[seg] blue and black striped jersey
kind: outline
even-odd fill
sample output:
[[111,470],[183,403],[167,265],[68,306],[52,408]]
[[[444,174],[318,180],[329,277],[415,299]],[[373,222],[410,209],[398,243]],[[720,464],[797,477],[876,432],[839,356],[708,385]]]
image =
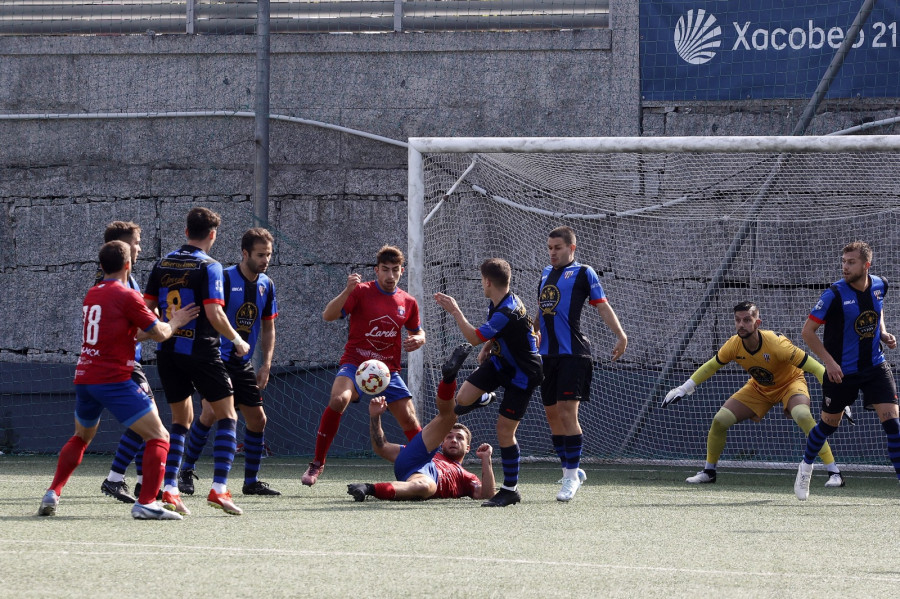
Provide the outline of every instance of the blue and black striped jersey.
[[541,335],[540,352],[542,356],[556,356],[560,355],[591,356],[590,341],[581,333],[580,321],[582,309],[587,299],[592,306],[607,301],[597,273],[589,266],[573,262],[556,270],[550,265],[543,270],[539,287],[539,319]]
[[255,281],[250,281],[243,276],[238,264],[224,270],[225,296],[225,312],[232,326],[250,346],[249,352],[241,357],[232,354],[234,346],[231,340],[221,338],[221,354],[224,362],[244,363],[250,360],[260,335],[262,320],[272,320],[278,315],[274,283],[265,273],[260,273]]

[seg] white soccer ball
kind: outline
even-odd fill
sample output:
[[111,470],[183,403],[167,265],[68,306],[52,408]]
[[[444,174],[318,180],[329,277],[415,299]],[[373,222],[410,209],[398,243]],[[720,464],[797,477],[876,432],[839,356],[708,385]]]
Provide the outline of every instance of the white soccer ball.
[[381,393],[388,387],[391,377],[390,371],[384,363],[378,360],[372,360],[364,361],[358,368],[355,375],[355,379],[358,386],[362,391],[370,395],[377,395]]

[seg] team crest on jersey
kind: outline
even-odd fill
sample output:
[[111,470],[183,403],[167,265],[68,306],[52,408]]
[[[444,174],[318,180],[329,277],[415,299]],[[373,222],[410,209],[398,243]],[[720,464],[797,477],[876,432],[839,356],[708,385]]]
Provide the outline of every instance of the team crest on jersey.
[[404,306],[398,306],[397,308],[397,312],[400,317],[404,317],[406,311]]
[[365,334],[366,339],[374,350],[378,352],[383,352],[392,346],[398,336],[400,326],[388,316],[383,316],[371,320],[369,324],[368,330]]
[[873,295],[876,300],[881,301],[882,299],[882,290],[878,289],[877,289],[873,291]]
[[553,285],[547,285],[541,289],[539,300],[539,307],[542,313],[546,316],[553,316],[556,314],[555,309],[559,302],[561,295],[559,289]]
[[764,361],[769,362],[770,360],[770,354],[766,353],[763,354]]
[[755,366],[750,368],[748,372],[757,383],[764,386],[771,386],[774,381],[774,377],[772,373],[764,368]]
[[253,303],[245,302],[237,310],[235,319],[236,329],[239,333],[244,333],[249,336],[249,335],[258,315],[258,307]]
[[875,337],[875,332],[877,327],[878,317],[877,313],[869,309],[868,311],[862,312],[856,319],[854,323],[854,328],[861,339],[870,339]]
[[260,297],[262,297],[266,294],[265,293],[266,288],[264,284],[259,284],[258,286],[258,290]]

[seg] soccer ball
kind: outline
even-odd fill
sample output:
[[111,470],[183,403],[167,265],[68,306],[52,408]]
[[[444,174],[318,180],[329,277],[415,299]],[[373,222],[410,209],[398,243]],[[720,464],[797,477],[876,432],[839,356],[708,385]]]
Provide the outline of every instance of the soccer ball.
[[374,359],[363,362],[358,368],[355,374],[355,379],[358,386],[362,391],[370,395],[377,395],[381,393],[388,387],[391,378],[391,374],[388,368],[383,362]]

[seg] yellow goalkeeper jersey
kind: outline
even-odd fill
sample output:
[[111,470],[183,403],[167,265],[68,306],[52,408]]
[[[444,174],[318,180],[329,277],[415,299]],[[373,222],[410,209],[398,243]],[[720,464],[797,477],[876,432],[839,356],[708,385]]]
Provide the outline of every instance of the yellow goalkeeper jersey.
[[802,367],[808,359],[806,352],[795,346],[790,340],[778,333],[767,330],[758,330],[757,333],[761,339],[760,347],[754,352],[747,351],[738,335],[732,336],[719,350],[716,355],[716,360],[721,366],[733,361],[747,371],[761,390],[770,391],[791,383],[803,377]]

